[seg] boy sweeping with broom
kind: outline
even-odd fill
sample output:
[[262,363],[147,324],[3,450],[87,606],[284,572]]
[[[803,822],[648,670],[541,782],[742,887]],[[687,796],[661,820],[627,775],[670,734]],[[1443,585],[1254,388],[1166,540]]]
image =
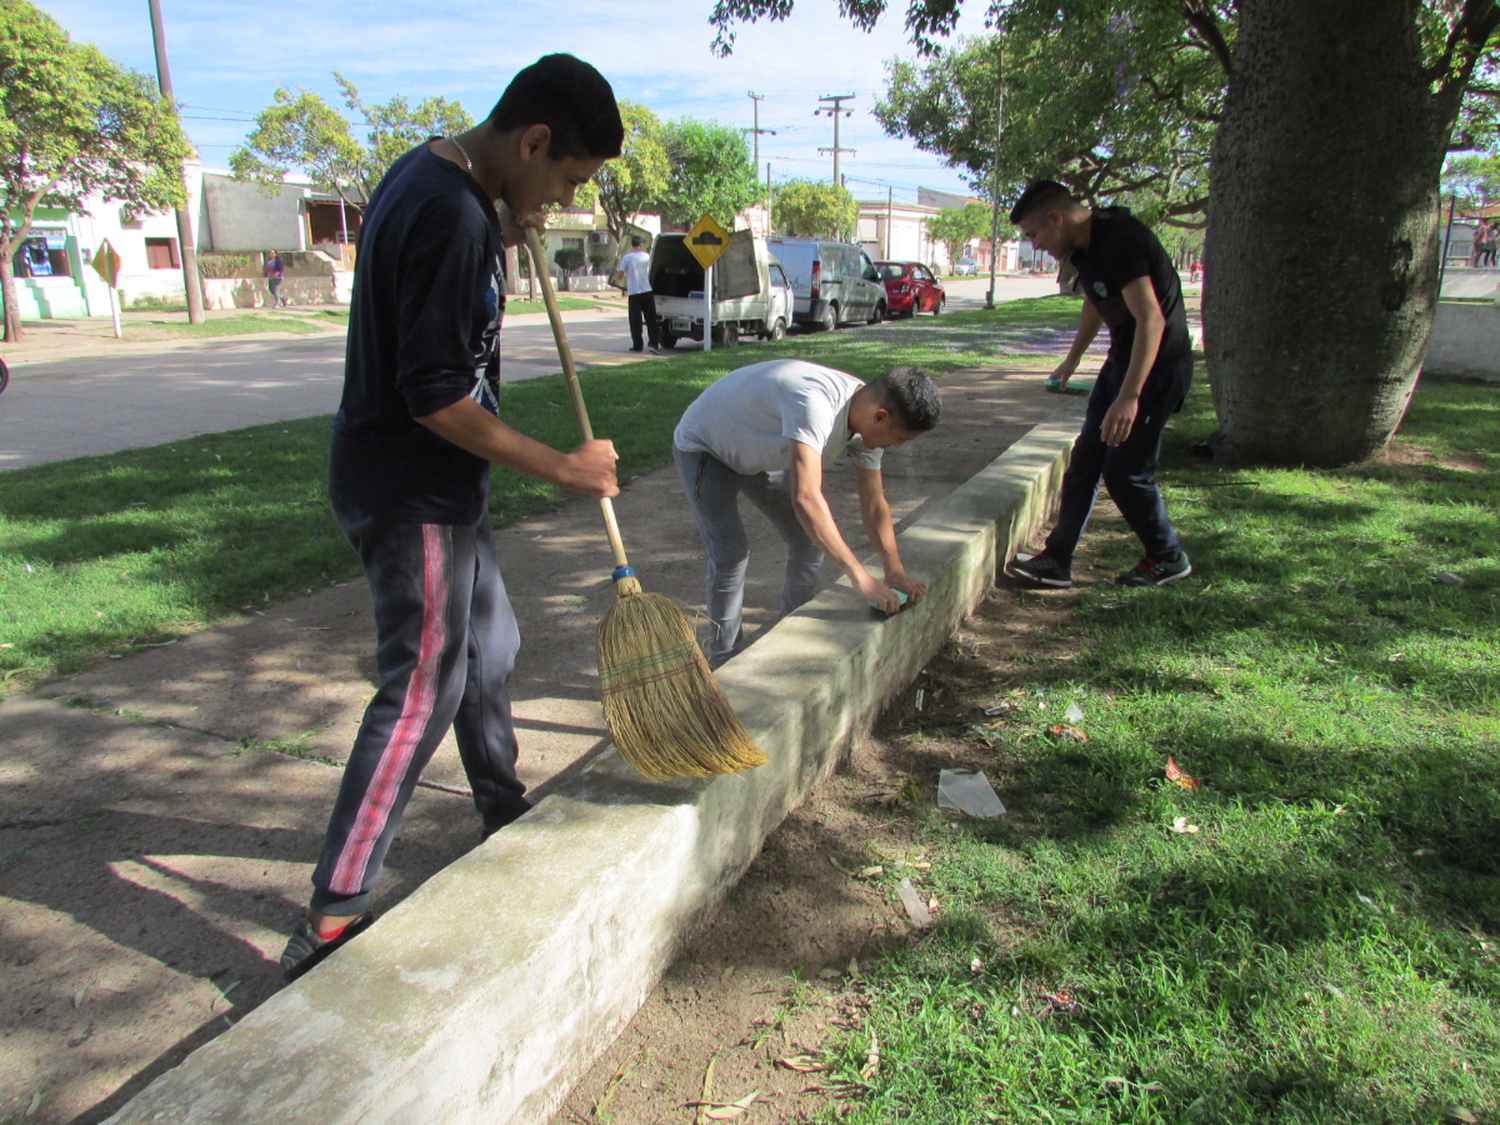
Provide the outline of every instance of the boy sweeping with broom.
[[[813,597],[824,557],[831,557],[866,601],[890,614],[900,609],[904,593],[915,604],[927,588],[906,573],[899,557],[890,509],[884,494],[880,467],[883,449],[899,446],[936,425],[942,411],[936,384],[923,369],[897,366],[867,385],[843,372],[797,359],[765,361],[730,372],[706,389],[685,413],[674,433],[674,456],[708,555],[707,601],[711,630],[706,655],[714,668],[731,658],[739,641],[749,544],[739,510],[739,496],[744,495],[770,519],[788,550],[780,613],[783,617]],[[855,461],[862,519],[868,537],[881,559],[884,582],[869,573],[847,544],[822,493],[823,471],[846,452]]]
[[612,88],[594,68],[568,55],[548,55],[516,75],[487,120],[459,136],[432,140],[408,152],[389,169],[364,212],[348,338],[344,394],[334,424],[328,487],[335,518],[362,560],[374,599],[379,683],[352,748],[313,879],[314,892],[280,959],[285,976],[294,980],[371,923],[370,896],[416,779],[451,725],[487,834],[518,818],[529,806],[515,771],[517,749],[507,688],[520,637],[496,561],[487,506],[490,463],[503,464],[588,496],[617,495],[613,443],[588,440],[566,455],[526,437],[500,421],[498,337],[504,305],[503,248],[523,242],[523,224],[537,224],[544,206],[571,203],[576,190],[622,150],[623,130]]

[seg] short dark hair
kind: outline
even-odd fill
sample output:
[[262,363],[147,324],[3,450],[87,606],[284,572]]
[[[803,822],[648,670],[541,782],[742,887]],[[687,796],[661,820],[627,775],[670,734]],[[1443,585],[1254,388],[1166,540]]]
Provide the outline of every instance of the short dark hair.
[[553,134],[548,151],[553,160],[619,157],[622,149],[624,130],[615,96],[609,82],[591,65],[571,55],[559,53],[545,56],[516,74],[487,119],[493,127],[502,132],[544,123]]
[[898,366],[890,369],[869,384],[879,396],[882,405],[891,410],[900,417],[903,428],[917,432],[928,432],[939,422],[941,414],[941,399],[936,383],[925,369],[913,366]]
[[631,239],[631,243],[632,247],[641,247],[643,244],[643,239],[639,236],[633,236]]
[[1033,183],[1023,192],[1010,212],[1009,217],[1011,224],[1017,225],[1038,213],[1054,210],[1069,211],[1080,205],[1065,186],[1053,180],[1040,180]]

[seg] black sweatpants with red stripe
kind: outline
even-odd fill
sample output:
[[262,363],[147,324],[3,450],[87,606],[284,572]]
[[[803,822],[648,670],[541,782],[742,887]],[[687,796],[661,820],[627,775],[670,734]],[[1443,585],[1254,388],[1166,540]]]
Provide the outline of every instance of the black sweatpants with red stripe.
[[373,596],[377,640],[378,689],[368,705],[346,767],[313,880],[312,910],[337,917],[364,913],[406,805],[423,770],[451,725],[476,804],[487,830],[505,825],[530,808],[515,770],[517,751],[508,686],[519,644],[518,627],[499,571],[488,512],[474,525],[420,524],[341,516],[338,523],[361,558]]

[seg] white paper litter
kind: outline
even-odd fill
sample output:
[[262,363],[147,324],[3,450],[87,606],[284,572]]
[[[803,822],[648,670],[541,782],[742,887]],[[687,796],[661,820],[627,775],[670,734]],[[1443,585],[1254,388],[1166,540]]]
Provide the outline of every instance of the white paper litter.
[[897,888],[900,900],[913,924],[919,928],[924,928],[930,925],[932,921],[931,915],[921,898],[912,885],[909,877],[902,879]]
[[1005,814],[1007,810],[994,790],[983,771],[967,772],[944,770],[940,773],[938,791],[938,807],[943,808],[953,808],[979,818],[991,818]]

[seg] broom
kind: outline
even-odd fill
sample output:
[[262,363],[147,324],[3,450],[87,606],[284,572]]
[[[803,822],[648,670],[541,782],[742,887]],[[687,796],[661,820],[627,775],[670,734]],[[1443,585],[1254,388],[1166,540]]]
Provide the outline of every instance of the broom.
[[[693,629],[678,604],[664,595],[644,593],[633,569],[629,566],[610,498],[600,499],[607,534],[617,566],[613,575],[618,600],[604,615],[597,634],[597,655],[604,717],[619,754],[641,773],[651,778],[704,777],[760,766],[768,760],[740,723],[697,644]],[[536,229],[526,228],[534,275],[539,279],[569,393],[585,441],[594,437]]]

